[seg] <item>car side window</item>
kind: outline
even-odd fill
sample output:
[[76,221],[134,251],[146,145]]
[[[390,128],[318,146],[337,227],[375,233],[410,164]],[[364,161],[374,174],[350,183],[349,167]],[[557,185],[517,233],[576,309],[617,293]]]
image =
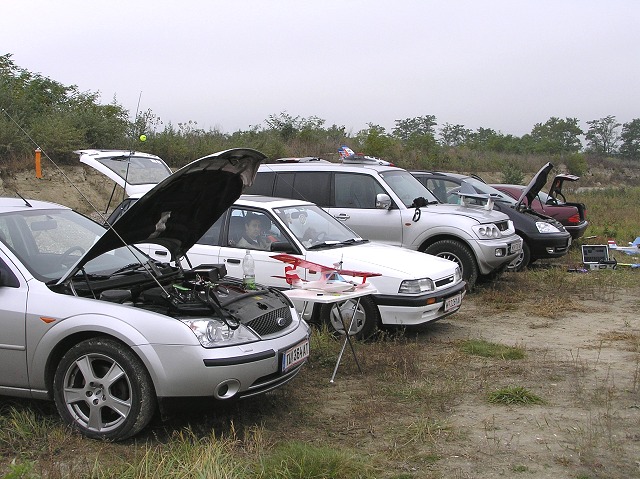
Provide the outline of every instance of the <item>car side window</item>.
[[447,203],[447,189],[446,183],[443,179],[435,178],[427,178],[426,181],[422,178],[421,181],[437,198],[441,203]]
[[18,279],[15,275],[9,268],[7,264],[0,257],[0,273],[2,276],[2,286],[16,288],[20,286]]
[[322,206],[330,206],[330,200],[331,172],[308,172],[279,172],[277,175],[273,196],[294,199],[300,199],[312,202]]
[[262,212],[241,208],[233,208],[230,213],[229,218],[229,222],[227,246],[245,249],[270,250],[271,243],[275,242],[288,241],[278,225],[266,214]]
[[469,185],[465,183],[459,184],[456,182],[445,180],[441,180],[444,186],[445,192],[445,197],[442,201],[446,203],[455,204],[460,203],[460,197],[456,194],[457,192],[470,193],[476,193],[475,189]]
[[303,199],[314,203],[320,206],[330,206],[331,177],[331,173],[327,172],[296,172],[294,180],[294,190],[293,194],[295,199]]
[[273,193],[273,196],[292,199],[299,199],[302,197],[299,195],[295,195],[294,188],[294,179],[295,173],[291,172],[279,172],[276,176],[275,185]]
[[8,228],[5,222],[0,219],[0,241],[4,242],[6,245],[11,247],[13,246],[8,230]]
[[248,194],[252,194],[270,196],[272,195],[276,175],[275,172],[258,172],[254,180],[253,184],[249,187],[244,189],[243,193]]
[[206,245],[217,246],[221,245],[220,236],[222,226],[225,215],[222,215],[207,231],[200,239],[197,243]]
[[368,175],[345,173],[335,173],[335,206],[346,208],[373,209],[376,207],[376,195],[384,192],[381,186],[377,184],[376,180],[372,177]]

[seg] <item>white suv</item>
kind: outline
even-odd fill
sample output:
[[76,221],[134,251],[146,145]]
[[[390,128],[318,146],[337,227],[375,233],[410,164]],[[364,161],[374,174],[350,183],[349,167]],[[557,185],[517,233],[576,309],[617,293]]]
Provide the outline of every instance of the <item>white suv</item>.
[[440,203],[432,193],[404,169],[364,161],[360,163],[352,161],[348,163],[317,162],[266,164],[261,165],[253,186],[246,189],[245,193],[307,200],[317,204],[364,238],[424,252],[455,261],[461,268],[463,277],[471,289],[479,276],[502,271],[522,250],[522,240],[516,233],[512,221],[503,213],[472,205],[453,205]]

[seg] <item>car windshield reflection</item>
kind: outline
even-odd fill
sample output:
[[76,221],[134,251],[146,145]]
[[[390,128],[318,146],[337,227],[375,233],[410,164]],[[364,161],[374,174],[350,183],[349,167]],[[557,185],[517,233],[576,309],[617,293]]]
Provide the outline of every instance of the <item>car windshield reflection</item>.
[[291,232],[303,245],[307,249],[316,247],[352,244],[363,241],[362,238],[322,209],[316,206],[306,205],[308,206],[299,206],[275,208],[275,212],[286,225]]
[[[101,225],[71,210],[37,210],[33,212],[23,212],[0,215],[0,228],[12,232],[5,241],[7,245],[33,275],[37,279],[47,282],[61,278],[91,247],[106,231]],[[136,249],[123,246],[91,260],[85,265],[84,270],[87,274],[108,274],[128,264],[147,261],[148,257]],[[20,238],[20,241],[11,241],[10,238]]]
[[411,207],[415,199],[422,197],[429,203],[439,203],[438,199],[424,185],[408,172],[403,170],[393,171],[384,172],[380,174],[385,180],[387,184],[402,201],[407,208]]

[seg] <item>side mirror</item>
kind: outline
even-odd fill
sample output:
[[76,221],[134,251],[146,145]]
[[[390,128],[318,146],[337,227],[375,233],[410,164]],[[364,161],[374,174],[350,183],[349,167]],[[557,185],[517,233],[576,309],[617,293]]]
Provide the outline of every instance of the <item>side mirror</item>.
[[384,209],[388,210],[391,206],[391,199],[388,194],[381,193],[376,195],[376,203],[375,205],[377,209]]
[[273,252],[290,253],[294,253],[296,252],[294,247],[287,241],[284,241],[280,242],[274,242],[270,244],[270,251]]

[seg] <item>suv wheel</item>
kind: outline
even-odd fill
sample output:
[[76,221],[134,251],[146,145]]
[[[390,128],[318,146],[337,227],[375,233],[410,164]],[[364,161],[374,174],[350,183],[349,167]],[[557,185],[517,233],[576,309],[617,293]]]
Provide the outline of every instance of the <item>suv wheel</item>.
[[140,359],[127,347],[113,340],[104,338],[93,338],[82,342],[71,348],[62,358],[55,373],[53,386],[55,403],[60,414],[65,421],[86,436],[92,438],[119,441],[135,435],[149,423],[155,411],[155,396],[152,382],[146,369]]
[[[336,336],[345,334],[345,329],[349,324],[353,316],[353,322],[350,331],[355,338],[359,340],[365,340],[371,338],[377,331],[380,319],[379,312],[377,306],[369,296],[362,296],[359,305],[356,298],[339,303],[323,304],[320,309],[320,318],[322,324],[326,324],[330,332]],[[356,304],[358,305],[354,316],[353,315]]]
[[467,246],[456,240],[440,240],[427,247],[424,252],[430,254],[456,262],[460,266],[462,277],[467,283],[468,289],[473,289],[478,277],[478,268],[473,254]]

